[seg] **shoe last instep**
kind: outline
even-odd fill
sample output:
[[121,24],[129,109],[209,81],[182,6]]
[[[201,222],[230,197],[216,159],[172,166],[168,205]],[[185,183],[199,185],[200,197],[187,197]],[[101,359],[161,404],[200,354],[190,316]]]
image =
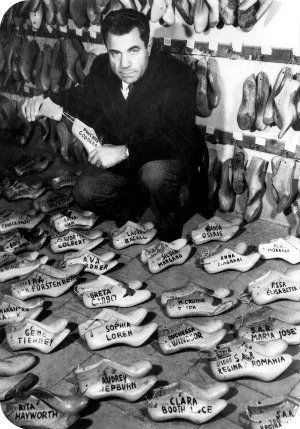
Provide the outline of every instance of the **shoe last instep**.
[[52,216],[51,215],[50,222],[55,228],[59,232],[63,232],[71,229],[75,229],[88,230],[92,228],[98,217],[96,214],[90,211],[83,211],[83,212],[72,210],[67,210],[63,212]]
[[[51,405],[39,397],[44,396],[49,401],[50,395],[47,391],[43,391],[43,395],[39,395],[42,389],[38,389],[34,389],[16,397],[12,400],[5,403],[3,410],[4,414],[10,422],[23,428],[51,428],[68,429],[79,417],[79,413],[75,411],[74,413],[62,413]],[[87,398],[82,398],[82,395],[77,395],[81,404],[80,409],[84,408],[87,404]],[[61,401],[68,403],[69,397],[65,396],[65,400],[61,399]],[[51,393],[51,397],[57,397],[59,396]],[[78,409],[74,406],[74,410]]]
[[10,253],[17,254],[25,252],[34,251],[40,250],[46,240],[48,236],[48,232],[43,230],[43,229],[39,227],[31,232],[22,234],[18,233],[5,240],[1,246],[4,251]]
[[147,314],[147,310],[142,308],[137,309],[130,312],[131,313],[124,314],[114,310],[105,308],[97,315],[89,319],[78,326],[78,331],[81,338],[85,340],[85,333],[90,330],[105,325],[110,319],[114,319],[123,320],[123,322],[128,323],[135,325],[139,325],[143,321]]
[[24,302],[14,297],[8,295],[4,295],[0,300],[0,326],[13,323],[20,322],[26,318],[34,319],[42,312],[43,308],[43,299],[35,299],[28,302]]
[[113,268],[118,264],[118,260],[111,260],[115,257],[115,253],[110,251],[101,254],[97,254],[89,251],[85,249],[83,249],[78,252],[74,253],[68,253],[64,255],[61,264],[63,266],[69,266],[80,263],[84,265],[84,271],[100,276]]
[[[19,396],[21,392],[31,387],[38,382],[38,377],[30,372],[26,374],[19,374],[7,377],[0,377],[0,401],[7,401],[15,396]],[[1,405],[2,410],[4,410],[5,404]]]
[[53,253],[60,253],[65,252],[69,250],[80,250],[84,249],[89,250],[94,248],[98,246],[104,240],[102,231],[95,230],[83,232],[80,232],[71,230],[62,235],[51,238],[50,242],[50,246]]
[[[36,269],[42,264],[46,264],[48,257],[44,255],[39,258],[37,257],[39,256],[38,252],[30,252],[25,254],[23,254],[19,257],[17,257],[16,261],[8,264],[0,268],[0,282],[4,282],[10,280],[14,278],[23,276],[27,275]],[[30,258],[34,255],[34,259]]]
[[285,238],[280,238],[273,240],[268,243],[260,244],[258,247],[258,251],[263,259],[271,259],[276,258],[283,259],[292,264],[300,263],[300,239],[293,236],[289,236]]
[[[287,345],[284,341],[280,340],[265,342],[263,346],[257,343],[240,340],[237,340],[230,343],[223,344],[216,347],[214,351],[209,353],[215,354],[210,363],[213,374],[218,380],[223,381],[244,377],[252,377],[264,381],[271,381],[275,379],[285,371],[293,361],[292,356],[288,354],[282,354],[283,344],[275,345],[274,343],[281,341]],[[276,348],[278,353],[274,354]]]
[[143,249],[141,253],[141,262],[145,264],[147,263],[149,259],[155,255],[167,245],[169,248],[178,250],[187,244],[187,240],[183,238],[182,238],[175,240],[170,243],[167,243],[163,241],[157,240],[152,244]]
[[238,332],[238,336],[247,340],[258,342],[265,341],[269,341],[277,339],[281,339],[285,341],[290,345],[296,345],[300,344],[300,326],[290,324],[282,321],[276,318],[270,317],[263,320],[256,322],[250,323],[241,327]]
[[3,359],[0,359],[0,376],[4,376],[7,377],[19,374],[24,372],[36,365],[38,360],[36,356],[28,353],[27,354],[23,353],[18,355],[12,355]]
[[208,257],[203,259],[203,266],[205,270],[209,273],[216,273],[221,272],[227,270],[235,270],[245,272],[252,268],[260,258],[260,253],[254,252],[248,255],[245,255],[233,250],[226,248],[220,252]]
[[230,294],[230,290],[225,288],[219,288],[214,290],[204,287],[192,282],[188,282],[186,286],[179,288],[164,291],[161,296],[161,303],[164,307],[166,305],[168,300],[184,297],[193,293],[197,291],[204,293],[205,295],[209,295],[220,299],[225,298]]
[[230,309],[237,304],[237,299],[221,299],[214,296],[208,295],[200,291],[196,291],[188,295],[178,298],[173,298],[168,300],[166,304],[166,312],[168,317],[175,318],[195,316],[211,316],[221,314],[225,312]]
[[142,225],[135,223],[129,220],[123,227],[111,231],[112,243],[115,248],[119,250],[130,246],[136,244],[146,244],[150,242],[155,236],[157,231],[152,222],[149,222]]
[[[78,286],[75,291],[78,295],[82,297],[84,304],[87,308],[95,308],[111,306],[118,307],[131,307],[141,303],[147,300],[151,297],[151,292],[147,290],[137,290],[142,286],[142,282],[138,281],[133,281],[128,284],[112,279],[107,276],[99,276],[97,280],[86,283]],[[130,285],[136,288],[134,290]]]
[[217,217],[213,217],[205,223],[199,224],[197,228],[190,233],[192,241],[195,245],[203,244],[212,241],[218,241],[225,242],[231,239],[238,231],[242,222],[242,218],[236,218],[231,221],[233,222],[223,222],[223,220]]
[[184,263],[188,258],[191,252],[192,248],[191,246],[187,244],[178,249],[174,249],[169,243],[161,242],[162,246],[155,254],[148,259],[148,267],[151,273],[155,274],[160,272],[169,267],[175,265],[180,265]]
[[151,370],[152,366],[151,361],[139,361],[131,366],[124,366],[107,359],[103,359],[94,365],[77,367],[75,374],[80,392],[84,395],[92,399],[100,399],[108,397],[118,397],[126,400],[130,402],[135,402],[153,387],[157,380],[156,376],[144,376]]
[[[211,419],[221,412],[227,405],[227,401],[217,398],[212,399],[207,396],[205,387],[203,388],[199,388],[191,383],[184,381],[179,381],[181,382],[171,384],[154,390],[153,397],[149,402],[148,408],[148,412],[152,420],[157,421],[164,421],[178,418],[192,421],[197,424],[203,423]],[[226,388],[216,386],[215,390],[220,390],[221,396],[227,392]]]
[[249,403],[246,408],[246,413],[250,421],[250,428],[253,429],[283,427],[295,417],[298,411],[300,402],[299,399],[289,395],[272,398],[265,398],[258,401]]
[[5,329],[7,341],[10,347],[14,351],[29,348],[33,348],[45,353],[49,353],[57,347],[66,337],[70,333],[70,329],[65,329],[68,323],[67,319],[59,319],[50,325],[27,318],[21,322],[11,325],[7,325]]
[[135,325],[118,318],[111,318],[110,320],[101,326],[99,326],[94,329],[88,330],[85,334],[85,339],[90,349],[93,350],[102,349],[117,344],[125,344],[137,347],[141,345],[151,337],[153,333],[157,330],[158,324],[154,322],[141,326]]
[[84,264],[77,264],[63,269],[59,269],[46,265],[42,265],[28,276],[17,282],[11,284],[11,291],[13,296],[20,299],[25,300],[32,297],[39,296],[43,296],[58,297],[64,293],[73,286],[80,276],[80,275],[84,269]]
[[48,213],[62,208],[66,208],[73,200],[73,196],[72,192],[68,189],[64,190],[53,191],[49,191],[43,196],[33,202],[33,207],[43,213]]
[[40,213],[35,210],[31,210],[27,212],[20,212],[12,211],[11,213],[7,213],[5,217],[0,217],[0,234],[2,234],[15,230],[19,228],[31,230],[41,222],[45,216],[45,213]]
[[264,305],[257,310],[237,317],[233,325],[235,330],[238,331],[241,327],[253,324],[254,323],[263,321],[268,318],[275,318],[287,323],[292,324],[300,324],[300,313],[296,311],[292,312],[290,308],[287,313]]
[[[171,354],[181,350],[190,349],[206,350],[214,348],[222,340],[226,334],[226,329],[221,329],[224,323],[221,321],[213,321],[209,324],[208,329],[216,329],[212,332],[206,332],[202,329],[202,325],[191,321],[185,321],[187,322],[178,323],[174,325],[162,327],[158,329],[158,340],[160,348],[164,354]],[[206,329],[207,325],[204,325],[204,329]]]

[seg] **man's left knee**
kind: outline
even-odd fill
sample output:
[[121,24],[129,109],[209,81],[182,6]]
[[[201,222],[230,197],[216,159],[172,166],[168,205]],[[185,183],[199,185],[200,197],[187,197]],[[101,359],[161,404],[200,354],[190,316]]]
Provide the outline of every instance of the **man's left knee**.
[[172,184],[176,185],[181,183],[183,177],[182,166],[179,161],[167,160],[159,160],[155,161],[151,161],[145,164],[140,170],[139,175],[141,183],[150,191],[154,191],[159,190],[164,186],[168,184]]

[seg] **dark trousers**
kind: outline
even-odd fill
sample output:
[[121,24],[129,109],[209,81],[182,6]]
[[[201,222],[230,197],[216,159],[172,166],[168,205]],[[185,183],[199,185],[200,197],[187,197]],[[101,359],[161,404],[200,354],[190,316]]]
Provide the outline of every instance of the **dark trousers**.
[[139,170],[134,172],[124,167],[117,167],[107,170],[88,164],[79,179],[74,189],[74,198],[79,205],[86,210],[94,211],[103,218],[110,219],[115,219],[128,212],[127,219],[124,215],[124,222],[129,219],[134,220],[136,214],[142,214],[146,207],[150,204],[153,212],[156,217],[160,238],[166,240],[181,237],[182,222],[180,214],[181,206],[179,197],[181,186],[187,182],[189,175],[187,167],[177,160],[155,160],[144,164]]

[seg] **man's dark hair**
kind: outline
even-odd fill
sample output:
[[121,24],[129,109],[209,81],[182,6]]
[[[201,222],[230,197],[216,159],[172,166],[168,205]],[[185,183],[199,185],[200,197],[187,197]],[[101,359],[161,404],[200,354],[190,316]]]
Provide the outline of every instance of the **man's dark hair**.
[[101,27],[101,32],[104,44],[106,45],[107,38],[108,32],[109,32],[115,35],[124,35],[128,33],[135,28],[138,28],[140,35],[141,39],[147,48],[150,36],[150,28],[148,20],[144,14],[134,9],[121,9],[119,10],[113,11],[108,14],[103,21]]

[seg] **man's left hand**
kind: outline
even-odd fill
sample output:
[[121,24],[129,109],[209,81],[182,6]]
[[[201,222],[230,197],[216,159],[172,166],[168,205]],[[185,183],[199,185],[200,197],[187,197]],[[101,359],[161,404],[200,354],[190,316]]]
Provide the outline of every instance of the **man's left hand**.
[[104,169],[110,168],[118,164],[127,158],[127,148],[125,145],[117,146],[107,144],[95,149],[89,154],[88,161],[92,164],[96,166],[106,168]]

